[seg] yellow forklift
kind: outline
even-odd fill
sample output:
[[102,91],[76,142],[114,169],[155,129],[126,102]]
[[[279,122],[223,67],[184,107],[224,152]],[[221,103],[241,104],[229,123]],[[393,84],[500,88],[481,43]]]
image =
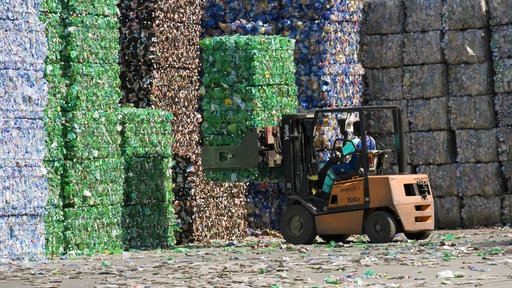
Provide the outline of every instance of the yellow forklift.
[[[242,169],[263,165],[270,167],[279,167],[283,168],[286,194],[286,207],[281,216],[280,228],[285,241],[294,244],[311,244],[317,236],[328,242],[332,241],[343,242],[352,234],[366,234],[373,243],[383,243],[391,241],[397,233],[403,233],[409,239],[420,240],[427,239],[434,229],[434,204],[428,174],[407,174],[407,151],[405,143],[405,134],[402,128],[403,118],[402,111],[396,106],[361,106],[355,107],[313,110],[309,112],[283,115],[280,127],[270,127],[249,131],[240,145],[230,146],[204,147],[202,153],[204,170]],[[328,197],[319,197],[330,165],[355,158],[355,170],[337,176]],[[349,155],[336,156],[340,148],[349,142],[355,124],[359,127],[358,131],[360,139],[367,139],[368,134],[375,138],[377,145],[376,149],[370,150],[365,140]]]

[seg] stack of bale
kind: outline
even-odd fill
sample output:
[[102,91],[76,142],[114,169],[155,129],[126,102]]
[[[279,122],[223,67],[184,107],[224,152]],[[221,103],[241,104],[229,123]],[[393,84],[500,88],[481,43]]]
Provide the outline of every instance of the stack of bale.
[[353,106],[359,105],[362,92],[362,76],[363,70],[358,60],[360,20],[362,16],[361,1],[348,0],[320,1],[306,0],[308,1],[284,1],[279,22],[279,33],[296,40],[295,57],[295,62],[297,66],[296,81],[299,88],[299,99],[301,106],[307,109],[332,107]]
[[60,196],[61,186],[61,178],[63,166],[64,148],[62,130],[62,115],[61,106],[66,89],[65,84],[65,79],[62,73],[62,65],[60,54],[64,46],[63,36],[62,7],[60,1],[44,0],[41,4],[39,16],[40,21],[45,25],[45,30],[48,46],[48,52],[45,61],[45,78],[48,84],[48,100],[46,108],[44,112],[44,120],[46,131],[46,146],[47,152],[44,163],[47,170],[47,175],[49,190],[49,195],[46,209],[45,220],[46,252],[48,256],[64,253],[63,225],[64,221],[62,200]]
[[202,17],[203,37],[209,37],[238,34],[239,35],[275,35],[277,32],[278,22],[280,18],[280,12],[282,8],[282,0],[276,0],[248,1],[232,0],[207,0]]
[[174,236],[176,228],[173,210],[172,161],[172,131],[171,127],[172,113],[165,111],[150,109],[123,108],[122,113],[121,148],[125,163],[124,201],[122,223],[124,234],[124,243],[126,248],[135,249],[152,249],[174,245],[176,241]]
[[61,194],[64,210],[64,239],[66,251],[88,251],[94,253],[114,253],[122,251],[122,239],[121,218],[123,195],[124,162],[121,156],[120,145],[121,137],[119,132],[120,128],[119,109],[120,89],[118,57],[119,47],[119,38],[116,0],[92,1],[69,0],[63,3],[64,48],[61,54],[61,59],[66,85],[66,89],[62,103],[64,148],[64,162]]
[[44,78],[44,62],[47,52],[47,44],[43,26],[38,17],[40,1],[24,1],[22,6],[18,1],[3,1],[0,10],[0,81],[2,88],[0,96],[0,259],[14,259],[37,260],[43,259],[45,250],[44,227],[45,208],[48,195],[48,185],[43,161],[45,156],[45,131],[43,119],[43,111],[47,102],[47,84]]
[[480,1],[425,1],[417,0],[383,1],[364,1],[365,18],[362,30],[362,60],[366,73],[365,101],[370,104],[390,104],[400,106],[407,114],[406,130],[409,142],[409,162],[411,171],[429,174],[436,203],[436,226],[440,228],[470,227],[478,225],[493,225],[501,222],[501,199],[504,189],[497,150],[496,137],[497,133],[492,82],[493,69],[489,47],[490,40],[486,6]]
[[498,156],[501,164],[507,190],[503,199],[503,223],[512,223],[512,138],[512,34],[512,16],[510,12],[512,9],[512,1],[488,1],[489,9],[489,19],[491,35],[491,40],[490,45],[495,73],[494,78],[494,89],[495,95],[494,101],[496,114],[498,149]]

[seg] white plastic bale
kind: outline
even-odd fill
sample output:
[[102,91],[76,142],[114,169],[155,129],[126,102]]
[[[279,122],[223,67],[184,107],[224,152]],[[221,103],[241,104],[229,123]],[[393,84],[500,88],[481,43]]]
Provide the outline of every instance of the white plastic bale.
[[443,0],[431,0],[427,1],[423,0],[404,0],[405,16],[405,32],[417,32],[422,31],[441,30],[442,28],[442,20]]
[[499,161],[496,138],[496,129],[479,130],[473,129],[468,129],[464,130],[455,130],[457,147],[457,161],[461,163],[490,162]]
[[44,217],[40,215],[17,215],[15,216],[0,216],[0,260],[7,260],[41,261],[45,259],[45,248]]
[[399,0],[365,0],[363,4],[363,11],[362,9],[363,17],[362,28],[361,33],[366,35],[379,34],[386,34],[401,33],[403,32],[404,12],[403,2]]
[[447,164],[443,165],[420,165],[416,167],[416,173],[421,174],[428,174],[432,191],[432,194],[436,197],[458,196],[457,184],[456,171],[456,164]]
[[41,0],[2,0],[0,7],[0,19],[5,20],[23,20],[36,19],[38,13],[39,7]]
[[435,213],[435,227],[439,229],[455,229],[461,227],[461,198],[454,196],[450,197],[434,197]]
[[488,96],[472,96],[450,97],[449,106],[450,110],[449,117],[451,128],[456,130],[459,129],[490,129],[496,127],[496,114],[494,108],[493,96],[486,95]]
[[492,51],[492,57],[495,59],[512,58],[512,24],[507,25],[491,27],[491,33],[490,48]]
[[490,39],[489,31],[486,29],[469,29],[467,30],[456,30],[446,31],[442,40],[442,44],[443,52],[447,62],[450,64],[475,63],[479,63],[491,60],[489,43]]
[[403,71],[402,68],[384,68],[382,69],[366,69],[363,77],[365,80],[366,87],[365,92],[364,91],[366,100],[382,99],[383,100],[399,100],[403,99],[402,86]]
[[433,64],[443,63],[443,54],[441,48],[441,31],[430,31],[428,32],[405,33],[404,38],[403,61],[404,65]]
[[448,92],[447,73],[447,66],[444,64],[433,64],[429,65],[407,66],[403,68],[403,94],[406,99],[429,98],[446,96]]
[[438,98],[409,100],[407,110],[407,119],[409,123],[410,131],[424,131],[445,130],[449,130],[448,114],[449,116],[448,101],[448,97],[440,97]]
[[461,211],[462,220],[463,224],[463,228],[472,228],[480,226],[488,227],[497,225],[502,223],[501,214],[501,210],[502,206],[500,197],[492,197],[490,198],[478,196],[474,196],[472,197],[464,198],[462,201],[462,205],[463,207]]
[[0,119],[0,161],[12,159],[21,160],[43,160],[46,153],[45,145],[46,137],[43,120],[19,119]]
[[498,151],[499,155],[500,162],[501,161],[512,161],[512,126],[504,126],[497,128]]
[[494,61],[495,76],[494,77],[494,89],[496,93],[508,93],[512,92],[512,58],[505,59],[498,59]]
[[361,62],[365,68],[381,68],[402,67],[403,65],[402,55],[403,51],[403,34],[389,34],[387,35],[372,35],[362,36],[361,55]]
[[444,1],[445,4],[443,13],[444,25],[448,30],[479,28],[487,27],[488,19],[487,6],[486,1],[478,0],[450,0],[448,1]]
[[492,66],[491,62],[484,62],[484,63],[449,65],[448,74],[449,92],[451,96],[469,96],[488,95],[493,93],[492,84],[492,78],[488,77],[492,74]]
[[499,162],[493,162],[491,163],[474,163],[460,164],[457,168],[458,190],[461,197],[481,196],[492,197],[501,195],[505,192],[505,187],[502,173]]
[[408,134],[409,140],[409,153],[412,165],[418,165],[437,164],[435,165],[454,163],[456,159],[455,134],[450,131],[432,131],[430,132],[412,132]]
[[488,5],[489,13],[489,21],[491,25],[495,25],[512,24],[512,0],[491,0],[487,1]]
[[0,85],[3,87],[0,90],[0,111],[3,118],[42,118],[45,107],[47,103],[47,97],[48,85],[45,79],[42,71],[37,71],[13,69],[0,69]]

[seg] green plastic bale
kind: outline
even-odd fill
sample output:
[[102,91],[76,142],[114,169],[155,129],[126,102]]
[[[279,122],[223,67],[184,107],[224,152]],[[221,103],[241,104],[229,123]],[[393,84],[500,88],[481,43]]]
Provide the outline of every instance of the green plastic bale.
[[62,1],[56,0],[42,0],[40,6],[39,10],[40,14],[57,13],[59,13],[63,11],[62,5]]
[[62,125],[63,119],[61,114],[59,111],[51,110],[45,110],[44,112],[43,119],[45,127],[46,135],[46,151],[45,160],[62,160],[64,156],[64,145],[63,130]]
[[153,249],[169,247],[176,244],[175,232],[178,231],[173,210],[172,203],[153,203],[151,204],[142,204],[126,206],[123,209],[122,225],[124,234],[123,243],[127,248],[138,249]]
[[294,60],[294,40],[286,37],[278,36],[227,36],[206,38],[201,41],[200,45],[202,49],[204,73],[203,80],[203,85],[208,87],[220,85],[232,85],[238,83],[245,83],[252,86],[259,85],[291,85],[295,83],[295,77],[294,75],[296,68]]
[[64,118],[63,129],[65,149],[65,159],[83,159],[106,158],[116,158],[121,157],[120,146],[121,140],[120,129],[121,131],[120,116],[119,112],[108,112],[101,111],[97,112],[71,112],[63,114]]
[[81,15],[95,15],[112,16],[116,16],[119,12],[117,6],[118,0],[67,0],[67,13],[72,15],[76,14]]
[[120,67],[116,64],[76,64],[72,63],[69,68],[69,84],[64,103],[62,107],[64,111],[108,111],[118,108],[118,103],[122,95],[120,88],[121,83],[119,78],[120,72]]
[[63,34],[64,30],[62,20],[59,14],[51,13],[47,13],[45,14],[40,14],[39,19],[41,23],[45,25],[45,32],[47,40],[48,50],[47,49],[46,63],[60,63],[60,54],[64,46]]
[[63,212],[62,207],[58,207],[48,206],[46,212],[44,216],[45,226],[45,253],[47,257],[58,256],[64,254],[64,216]]
[[48,184],[48,193],[47,208],[62,208],[63,204],[61,196],[61,186],[64,166],[64,162],[61,160],[53,161],[55,160],[45,160],[44,165],[47,172],[46,176]]
[[172,159],[163,157],[153,157],[149,158],[125,158],[124,203],[126,205],[154,203],[168,202],[172,201],[174,197],[173,193],[172,176]]
[[119,24],[117,18],[111,17],[80,16],[70,18],[66,23],[67,27],[64,33],[67,43],[64,51],[63,60],[71,62],[80,63],[118,64],[119,58],[119,32],[118,28]]
[[161,110],[151,109],[122,108],[122,128],[121,132],[122,138],[121,146],[122,152],[125,157],[150,157],[154,156],[167,157],[172,157],[172,144],[175,140],[172,136],[172,127],[171,122],[174,116],[170,112]]
[[121,225],[121,220],[122,208],[120,204],[114,206],[69,208],[64,208],[64,232],[65,252],[81,251],[87,254],[93,254],[97,253],[106,254],[117,254],[122,253],[124,247],[122,241],[123,237],[123,233]]
[[123,186],[125,173],[124,170],[124,160],[121,158],[113,158],[109,159],[79,160],[64,161],[64,171],[62,179],[62,200],[65,207],[107,206],[122,204],[124,191]]
[[59,64],[46,63],[45,67],[44,76],[48,84],[48,102],[45,108],[47,110],[55,110],[60,112],[64,100],[64,96],[67,90],[66,85],[66,80],[63,75],[62,66]]
[[[279,125],[282,114],[294,113],[298,107],[297,92],[297,86],[282,86],[284,85],[254,87],[241,85],[236,85],[225,87],[219,87],[211,89],[206,89],[206,94],[202,103],[203,115],[204,120],[201,129],[204,136],[205,145],[209,146],[228,145],[236,145],[240,143],[248,129],[255,128],[260,128]],[[239,140],[233,140],[233,136]],[[227,141],[221,141],[220,137]]]

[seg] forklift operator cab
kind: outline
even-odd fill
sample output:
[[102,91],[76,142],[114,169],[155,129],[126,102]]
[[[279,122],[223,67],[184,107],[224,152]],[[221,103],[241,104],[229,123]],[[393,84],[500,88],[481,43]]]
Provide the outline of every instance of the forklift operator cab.
[[[281,218],[281,231],[285,240],[293,244],[311,244],[318,235],[325,241],[343,241],[353,234],[366,234],[372,242],[380,243],[392,241],[396,233],[402,232],[410,239],[427,239],[434,228],[434,206],[428,176],[424,174],[406,174],[406,149],[400,108],[392,106],[372,106],[330,109],[320,109],[308,114],[283,115],[282,151],[286,185],[287,203]],[[329,170],[334,165],[339,165],[341,161],[346,160],[346,156],[357,158],[354,171],[339,174],[333,181],[331,192],[322,196],[322,189]],[[344,147],[354,134],[366,140],[369,132],[375,139],[379,147],[373,147],[365,141],[360,141],[360,149],[356,149],[349,155],[335,156],[340,147]]]

